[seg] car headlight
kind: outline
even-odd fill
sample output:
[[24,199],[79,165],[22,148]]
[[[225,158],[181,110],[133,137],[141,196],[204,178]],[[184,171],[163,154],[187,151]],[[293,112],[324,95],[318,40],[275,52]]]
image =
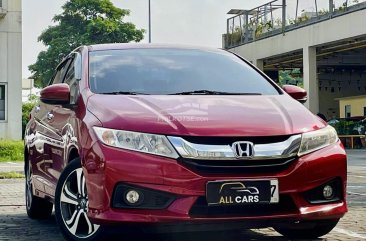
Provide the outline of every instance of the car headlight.
[[149,134],[136,132],[108,129],[100,127],[93,127],[94,130],[101,142],[107,145],[119,148],[141,152],[146,153],[158,155],[173,158],[177,158],[179,157],[177,153],[166,137],[162,135]]
[[302,135],[302,139],[299,152],[298,155],[301,156],[320,149],[332,144],[336,143],[338,140],[338,136],[336,130],[332,127],[328,125],[328,126],[322,129],[310,132],[304,133]]

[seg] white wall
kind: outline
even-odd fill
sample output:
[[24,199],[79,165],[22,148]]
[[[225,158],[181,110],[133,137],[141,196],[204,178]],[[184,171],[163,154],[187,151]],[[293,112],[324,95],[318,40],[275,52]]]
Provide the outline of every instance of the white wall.
[[21,17],[21,0],[3,0],[3,8],[7,10],[6,18],[0,19],[0,83],[7,83],[7,91],[6,95],[7,99],[7,120],[3,121],[0,121],[0,139],[21,139],[22,135],[21,116],[21,82],[22,76],[21,77],[22,54],[22,48]]

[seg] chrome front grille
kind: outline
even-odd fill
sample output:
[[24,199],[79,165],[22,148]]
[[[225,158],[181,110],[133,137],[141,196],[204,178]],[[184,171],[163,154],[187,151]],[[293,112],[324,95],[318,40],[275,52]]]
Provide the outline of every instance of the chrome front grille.
[[[182,157],[187,159],[210,160],[222,160],[243,159],[250,160],[255,159],[259,160],[268,159],[284,159],[294,157],[297,155],[301,142],[301,135],[292,135],[283,140],[276,142],[258,143],[252,137],[251,139],[239,138],[242,139],[229,143],[224,143],[220,141],[217,142],[221,144],[208,144],[203,142],[199,143],[194,143],[183,137],[168,136],[168,138],[180,155]],[[236,143],[245,143],[247,149],[248,144],[252,145],[253,150],[250,155],[238,156],[237,152],[238,152]],[[212,137],[214,139],[221,137]]]
[[[191,169],[200,173],[273,173],[280,172],[286,169],[297,160],[297,155],[301,142],[301,135],[295,135],[291,136],[267,137],[240,137],[236,138],[230,137],[176,137],[169,136],[168,138],[180,155],[179,162],[183,165]],[[247,143],[252,143],[253,149],[253,156],[237,156],[235,143],[245,143],[244,147],[247,148]]]

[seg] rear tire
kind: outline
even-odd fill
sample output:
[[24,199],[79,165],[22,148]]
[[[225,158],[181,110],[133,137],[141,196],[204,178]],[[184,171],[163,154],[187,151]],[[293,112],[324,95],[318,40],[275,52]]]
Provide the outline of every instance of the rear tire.
[[284,236],[288,238],[297,239],[315,239],[327,234],[336,226],[340,219],[332,219],[328,220],[323,220],[311,222],[304,222],[294,223],[286,225],[277,226],[273,227],[277,232]]
[[84,175],[81,166],[79,157],[70,162],[70,164],[65,168],[60,177],[57,186],[55,196],[55,212],[56,220],[66,240],[73,241],[93,241],[102,240],[104,227],[94,224],[89,219],[87,215],[88,207],[88,198]]
[[52,213],[53,205],[53,204],[46,200],[33,195],[32,169],[30,164],[26,159],[27,163],[25,167],[25,190],[26,208],[27,214],[29,218],[34,219],[46,219],[50,217]]

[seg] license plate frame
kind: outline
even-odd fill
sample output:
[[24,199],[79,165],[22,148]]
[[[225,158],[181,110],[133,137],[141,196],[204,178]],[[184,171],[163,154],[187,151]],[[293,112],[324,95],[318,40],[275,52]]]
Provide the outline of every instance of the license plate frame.
[[209,206],[222,206],[245,205],[268,204],[274,204],[279,202],[279,186],[278,179],[245,179],[241,180],[225,180],[211,181],[206,183],[206,196],[207,202]]

